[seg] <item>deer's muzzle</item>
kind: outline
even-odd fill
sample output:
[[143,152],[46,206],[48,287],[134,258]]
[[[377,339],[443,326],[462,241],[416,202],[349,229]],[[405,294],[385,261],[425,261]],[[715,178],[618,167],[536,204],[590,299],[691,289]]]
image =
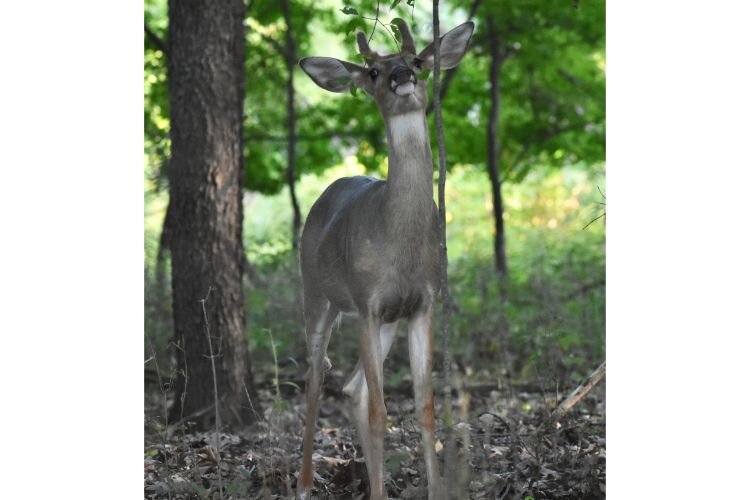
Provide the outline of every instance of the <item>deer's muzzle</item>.
[[392,91],[399,95],[407,95],[413,93],[417,82],[415,74],[407,67],[400,67],[393,71],[390,76],[390,87]]

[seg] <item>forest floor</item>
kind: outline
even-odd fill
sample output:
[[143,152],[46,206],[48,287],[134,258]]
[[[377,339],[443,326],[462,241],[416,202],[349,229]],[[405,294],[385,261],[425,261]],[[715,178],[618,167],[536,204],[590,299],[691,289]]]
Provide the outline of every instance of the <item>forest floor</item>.
[[[458,423],[449,437],[438,418],[436,449],[450,497],[462,499],[605,499],[605,384],[603,380],[592,392],[559,421],[550,421],[550,413],[559,397],[539,391],[515,389],[503,395],[490,384],[469,387],[454,395],[454,413]],[[220,433],[220,461],[214,452],[215,436],[213,432],[194,432],[189,424],[165,429],[159,423],[164,401],[160,394],[146,398],[144,468],[145,499],[220,498],[218,472],[220,468],[223,499],[269,499],[292,498],[301,461],[301,445],[304,422],[304,403],[297,387],[292,394],[278,395],[275,389],[259,389],[260,402],[265,410],[256,424],[237,433]],[[367,473],[353,426],[349,421],[346,398],[326,383],[315,437],[314,454],[316,499],[367,499]],[[389,422],[385,446],[386,486],[389,498],[427,499],[420,433],[416,425],[410,384],[403,383],[398,386],[385,388]],[[442,410],[436,393],[437,415]]]

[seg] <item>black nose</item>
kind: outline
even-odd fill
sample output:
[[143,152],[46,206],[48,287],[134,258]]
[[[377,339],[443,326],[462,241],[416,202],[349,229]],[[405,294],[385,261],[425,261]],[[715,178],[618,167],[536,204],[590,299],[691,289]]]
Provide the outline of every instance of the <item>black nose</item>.
[[394,70],[391,74],[390,79],[393,87],[409,82],[416,83],[416,78],[414,73],[407,67],[399,67]]

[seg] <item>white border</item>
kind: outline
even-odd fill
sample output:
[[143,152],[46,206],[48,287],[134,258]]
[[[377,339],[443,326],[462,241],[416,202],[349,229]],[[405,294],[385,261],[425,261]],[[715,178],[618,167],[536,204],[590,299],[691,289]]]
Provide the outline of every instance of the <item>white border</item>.
[[608,497],[612,499],[657,498],[700,499],[743,496],[748,491],[745,477],[749,439],[744,427],[748,372],[748,295],[749,265],[747,192],[749,164],[747,146],[750,85],[747,60],[750,47],[747,2],[678,2],[607,2],[607,146],[608,150],[607,209],[607,289]]
[[143,388],[143,132],[143,4],[136,2],[79,2],[14,2],[4,5],[0,42],[3,48],[3,72],[0,110],[3,122],[2,189],[2,299],[3,358],[0,367],[3,397],[0,426],[5,437],[4,498],[139,498],[143,493]]

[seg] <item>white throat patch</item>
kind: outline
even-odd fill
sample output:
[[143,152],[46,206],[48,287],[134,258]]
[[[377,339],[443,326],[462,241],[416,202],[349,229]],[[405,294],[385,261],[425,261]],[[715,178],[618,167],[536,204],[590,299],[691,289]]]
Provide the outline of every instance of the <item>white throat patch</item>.
[[391,137],[394,143],[393,146],[398,146],[408,142],[414,144],[420,144],[425,142],[425,119],[423,114],[419,112],[414,112],[395,116],[389,119],[389,128]]

